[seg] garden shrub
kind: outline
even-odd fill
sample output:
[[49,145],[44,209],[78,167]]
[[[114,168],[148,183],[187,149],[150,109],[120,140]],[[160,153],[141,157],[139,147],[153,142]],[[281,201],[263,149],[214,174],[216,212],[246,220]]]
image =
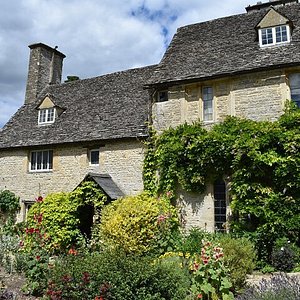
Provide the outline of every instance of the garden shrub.
[[19,198],[12,192],[8,190],[4,190],[0,191],[0,226],[2,226],[2,228],[0,228],[0,231],[6,230],[14,224],[16,212],[20,209]]
[[224,253],[224,263],[230,272],[230,279],[236,292],[244,287],[247,274],[251,274],[255,267],[256,253],[254,244],[245,238],[234,238],[227,234],[223,234],[219,236],[219,241]]
[[229,270],[225,266],[223,262],[224,258],[224,254],[222,248],[218,246],[218,244],[202,240],[203,246],[202,244],[201,252],[193,255],[190,260],[191,261],[192,281],[191,291],[193,296],[198,299],[199,298],[206,300],[213,299],[233,300],[234,298],[232,291],[232,284],[229,278]]
[[202,241],[205,240],[209,240],[213,241],[216,240],[216,235],[213,233],[208,232],[202,229],[198,228],[194,227],[196,228],[191,228],[191,229],[187,234],[181,233],[177,235],[176,244],[175,250],[178,252],[182,252],[185,255],[192,255],[199,252],[199,249],[203,248],[202,247]]
[[259,284],[253,287],[251,287],[238,297],[237,296],[237,300],[300,300],[300,291],[299,287],[300,285],[300,281],[299,277],[293,276],[289,276],[283,273],[280,274],[272,275],[271,279],[266,280],[266,279],[261,280]]
[[104,207],[101,213],[101,221],[100,225],[95,227],[94,232],[94,242],[101,244],[107,248],[112,248],[117,247],[122,249],[127,253],[146,253],[156,248],[156,251],[168,249],[168,241],[173,232],[178,229],[179,223],[176,208],[170,203],[170,199],[166,196],[163,196],[158,199],[144,193],[136,196],[129,196],[125,198],[116,200]]
[[300,176],[299,172],[300,150],[300,110],[296,108],[287,106],[285,113],[276,121],[255,121],[229,116],[222,123],[214,125],[209,131],[204,129],[201,123],[185,124],[164,131],[160,136],[152,134],[152,141],[148,141],[149,150],[146,154],[144,168],[145,188],[153,192],[153,183],[157,183],[159,191],[175,191],[179,183],[185,191],[198,192],[203,192],[207,184],[223,176],[229,176],[231,183],[231,207],[234,218],[230,225],[231,230],[241,235],[252,233],[256,246],[258,258],[262,262],[262,266],[271,262],[271,254],[275,241],[281,237],[285,237],[300,247],[299,233],[300,221]]
[[272,264],[276,270],[281,271],[287,272],[292,271],[296,264],[295,258],[295,254],[291,248],[287,246],[279,248],[275,248],[272,253]]
[[127,255],[119,249],[116,251],[94,252],[90,254],[69,255],[57,260],[50,274],[50,278],[47,293],[49,299],[87,299],[144,300],[157,300],[161,299],[170,300],[180,300],[184,299],[189,288],[190,284],[188,272],[182,269],[179,265],[169,261],[154,261],[152,257]]
[[25,240],[25,248],[30,251],[36,241],[36,233],[43,235],[43,247],[49,251],[54,252],[58,252],[68,250],[74,243],[75,245],[80,236],[80,232],[78,228],[79,220],[77,216],[77,212],[78,206],[82,204],[75,199],[77,198],[72,198],[70,194],[66,193],[58,193],[54,194],[50,194],[44,198],[39,197],[39,198],[30,209],[27,216],[27,224]]

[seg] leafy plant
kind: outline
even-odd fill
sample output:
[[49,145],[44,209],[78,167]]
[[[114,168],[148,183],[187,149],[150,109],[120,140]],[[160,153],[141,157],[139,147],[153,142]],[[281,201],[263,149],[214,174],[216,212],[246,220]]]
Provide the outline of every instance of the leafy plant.
[[116,251],[95,252],[88,254],[83,254],[79,253],[75,256],[67,256],[57,260],[51,272],[47,293],[49,299],[104,299],[129,300],[133,299],[138,300],[157,300],[162,299],[169,300],[184,299],[190,284],[189,278],[189,274],[178,265],[169,260],[165,261],[153,261],[153,257],[144,257],[133,255],[128,255],[120,249]]
[[192,273],[192,281],[191,292],[196,298],[200,298],[205,300],[214,299],[234,299],[233,294],[231,291],[232,285],[229,279],[229,273],[223,263],[224,254],[221,248],[212,243],[208,241],[203,241],[203,245],[200,254],[195,254],[192,259],[192,263],[191,267]]
[[274,249],[272,253],[272,264],[276,269],[277,270],[287,272],[292,271],[296,264],[295,259],[295,255],[293,251],[287,246],[286,247],[282,247],[279,249]]
[[28,213],[27,220],[26,236],[24,241],[26,250],[31,252],[35,246],[35,235],[30,235],[29,233],[42,229],[45,236],[43,242],[43,247],[49,251],[54,252],[58,252],[65,251],[75,244],[80,237],[80,232],[78,228],[79,220],[77,216],[77,211],[78,207],[81,203],[76,198],[72,198],[70,194],[64,193],[49,194],[45,199],[39,198],[31,208]]
[[293,243],[300,245],[299,235],[300,219],[300,176],[299,172],[300,156],[300,109],[288,107],[286,111],[278,120],[273,122],[242,119],[235,117],[227,117],[224,122],[213,126],[211,130],[205,130],[200,123],[180,125],[176,128],[171,128],[163,132],[160,136],[154,135],[145,159],[144,172],[147,176],[145,187],[148,188],[148,181],[153,188],[152,176],[160,175],[156,179],[159,191],[171,191],[175,193],[177,186],[181,185],[186,191],[203,192],[207,184],[223,176],[229,176],[231,183],[231,207],[234,218],[230,225],[231,230],[236,234],[242,235],[251,233],[256,246],[258,258],[264,264],[271,262],[271,254],[275,241],[281,237],[286,237]]
[[122,249],[127,253],[145,253],[156,248],[168,248],[164,243],[172,233],[178,229],[179,223],[176,208],[170,203],[170,199],[166,196],[163,196],[158,199],[144,193],[136,196],[129,196],[125,198],[116,200],[103,208],[101,215],[101,221],[100,225],[95,227],[94,232],[94,241],[101,244],[107,248],[113,248],[117,247]]
[[1,231],[11,231],[15,222],[15,218],[16,212],[20,209],[19,198],[12,192],[8,190],[3,190],[1,191],[0,192],[0,225],[2,225]]
[[235,291],[241,290],[245,286],[246,280],[247,275],[252,273],[255,267],[256,256],[255,245],[245,238],[234,238],[226,234],[224,234],[219,236],[219,243],[223,249],[224,255],[224,265],[229,269],[230,279],[233,285]]

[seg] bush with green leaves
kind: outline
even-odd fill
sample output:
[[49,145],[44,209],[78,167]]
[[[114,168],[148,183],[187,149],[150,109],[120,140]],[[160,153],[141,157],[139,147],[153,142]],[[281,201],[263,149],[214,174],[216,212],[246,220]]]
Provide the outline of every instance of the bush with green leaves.
[[232,283],[235,291],[241,290],[245,286],[246,282],[247,275],[252,273],[256,265],[256,254],[255,245],[250,241],[246,238],[235,238],[227,234],[223,234],[219,236],[219,241],[224,253],[224,264],[229,270],[230,275],[229,276]]
[[0,225],[4,226],[5,227],[10,227],[14,224],[15,220],[15,216],[17,212],[20,208],[19,199],[14,193],[8,190],[4,190],[0,191]]
[[40,197],[39,199],[30,209],[27,216],[27,226],[24,240],[25,244],[25,249],[31,252],[35,247],[35,233],[43,234],[43,247],[53,253],[62,251],[70,248],[74,243],[75,245],[80,236],[80,232],[78,228],[79,220],[77,216],[77,210],[80,202],[70,196],[72,195],[68,193],[58,193],[54,194],[50,194],[43,199]]
[[94,181],[85,181],[71,193],[56,193],[47,195],[45,198],[39,197],[32,207],[30,209],[28,213],[26,225],[25,248],[30,251],[31,243],[31,236],[28,232],[42,229],[44,236],[44,247],[49,251],[53,253],[65,252],[82,240],[83,236],[80,230],[80,208],[91,205],[94,209],[96,215],[107,200],[107,198]]
[[164,131],[160,136],[153,134],[145,160],[144,169],[145,188],[153,192],[153,185],[157,183],[159,191],[175,191],[179,184],[185,190],[195,192],[204,192],[206,185],[223,176],[230,178],[231,184],[231,207],[234,218],[231,226],[231,230],[242,235],[246,233],[253,233],[259,260],[270,263],[273,245],[278,238],[285,237],[299,246],[300,208],[300,168],[300,110],[293,107],[287,106],[286,112],[276,121],[255,121],[229,116],[222,123],[214,125],[209,131],[204,129],[201,123],[185,124]]
[[181,300],[185,298],[190,285],[189,273],[184,270],[176,263],[166,260],[162,261],[158,260],[153,260],[153,257],[149,257],[133,255],[128,255],[118,248],[112,251],[85,253],[79,253],[76,255],[70,255],[58,259],[51,270],[49,281],[48,289],[46,294],[49,299],[87,299],[144,300]]
[[170,201],[170,197],[162,196],[158,199],[148,194],[144,193],[136,196],[130,196],[116,200],[103,208],[101,215],[101,221],[100,225],[94,228],[94,242],[102,245],[107,248],[113,248],[117,247],[122,249],[127,253],[146,253],[155,249],[159,252],[162,248],[164,250],[168,248],[168,240],[171,244],[170,237],[174,232],[178,230],[179,223],[177,211]]

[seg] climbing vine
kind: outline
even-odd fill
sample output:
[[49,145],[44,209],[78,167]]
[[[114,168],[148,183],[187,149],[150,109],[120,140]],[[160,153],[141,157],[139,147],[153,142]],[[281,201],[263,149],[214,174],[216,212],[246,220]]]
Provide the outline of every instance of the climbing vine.
[[158,192],[175,191],[177,186],[181,185],[185,190],[195,192],[203,192],[207,183],[211,182],[226,175],[231,179],[231,207],[238,220],[231,225],[232,230],[236,232],[253,232],[258,236],[264,234],[271,243],[277,238],[284,236],[299,244],[300,210],[300,110],[289,105],[284,113],[276,122],[266,121],[256,121],[229,116],[223,123],[217,124],[209,131],[204,129],[199,122],[191,125],[185,124],[166,130],[159,136],[155,135],[149,144],[150,146],[146,155],[144,167],[145,189],[153,189],[153,182],[150,177],[159,174],[155,180]]

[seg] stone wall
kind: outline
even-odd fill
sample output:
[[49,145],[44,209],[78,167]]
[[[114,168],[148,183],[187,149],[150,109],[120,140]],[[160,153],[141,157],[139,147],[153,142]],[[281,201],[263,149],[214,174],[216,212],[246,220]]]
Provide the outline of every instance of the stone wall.
[[[105,173],[110,175],[114,181],[125,194],[135,194],[139,192],[143,189],[142,175],[143,155],[143,151],[142,144],[136,140],[129,141],[109,142],[100,147],[100,157],[99,166],[90,166],[88,158],[88,153],[90,148],[84,145],[72,146],[62,146],[53,148],[53,171],[49,172],[29,172],[29,151],[37,149],[18,149],[6,151],[0,151],[0,190],[5,189],[9,189],[20,197],[20,201],[32,201],[39,195],[44,196],[52,192],[71,191],[84,179],[85,175],[89,172]],[[23,205],[19,220],[22,220],[25,213]]]
[[[165,102],[154,103],[152,108],[154,128],[159,132],[170,127],[175,127],[185,122],[190,123],[198,120],[202,121],[202,87],[207,86],[212,86],[214,95],[213,103],[214,113],[214,121],[203,123],[205,127],[209,128],[215,123],[221,122],[229,115],[253,119],[254,120],[274,120],[280,116],[283,112],[285,101],[290,98],[289,88],[287,82],[287,77],[284,70],[275,70],[250,74],[217,80],[202,82],[186,85],[180,85],[171,87],[168,92],[169,100]],[[211,184],[203,195],[187,193],[181,190],[178,191],[179,201],[178,203],[181,208],[186,224],[186,228],[199,227],[204,228],[209,231],[214,231],[214,210],[213,187]],[[229,204],[226,211],[230,215]]]
[[171,127],[175,127],[185,122],[190,123],[203,120],[202,113],[202,106],[201,91],[203,86],[212,86],[214,94],[213,106],[214,110],[214,121],[204,123],[204,126],[211,126],[212,123],[223,121],[227,115],[231,115],[248,118],[255,120],[275,120],[283,111],[285,100],[290,98],[286,77],[284,70],[276,70],[274,71],[262,72],[233,77],[220,80],[209,81],[187,85],[180,85],[169,88],[169,100],[166,102],[154,103],[152,109],[152,115],[155,128],[160,132],[165,129]]

